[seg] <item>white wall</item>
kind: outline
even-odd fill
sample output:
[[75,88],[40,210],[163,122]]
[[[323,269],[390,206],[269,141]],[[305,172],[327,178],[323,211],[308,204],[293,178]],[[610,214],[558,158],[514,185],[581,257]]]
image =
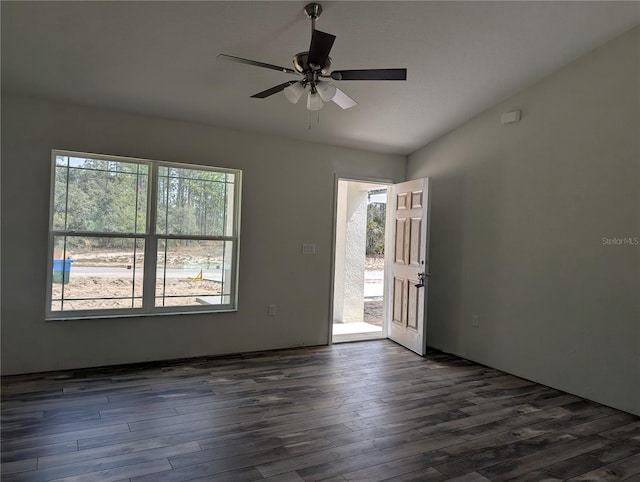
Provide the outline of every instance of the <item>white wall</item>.
[[[638,27],[489,110],[409,157],[407,178],[432,177],[431,272],[428,306],[428,345],[640,415],[640,245],[604,246],[601,238],[640,237],[640,80],[639,73],[640,37]],[[522,109],[522,122],[502,126],[500,114],[515,109]],[[479,328],[471,327],[472,314],[479,314]]]
[[[347,177],[362,176],[401,181],[405,175],[405,158],[234,131],[206,126],[4,94],[2,100],[2,374],[9,374],[257,350],[328,343],[330,308],[331,266],[335,174]],[[243,184],[239,309],[238,313],[148,317],[60,322],[44,322],[47,243],[50,179],[50,151],[54,148],[244,169]],[[317,243],[317,256],[301,255],[302,242]],[[267,304],[277,304],[277,317],[267,317]]]

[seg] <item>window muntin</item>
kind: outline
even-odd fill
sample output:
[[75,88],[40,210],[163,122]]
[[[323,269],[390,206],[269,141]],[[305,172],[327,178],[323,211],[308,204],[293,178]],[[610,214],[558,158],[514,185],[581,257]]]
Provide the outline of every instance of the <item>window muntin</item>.
[[55,192],[53,212],[53,229],[61,231],[78,231],[128,233],[145,233],[146,223],[148,188],[148,165],[128,162],[57,155],[56,159],[55,176]]
[[[51,304],[50,308],[52,312],[76,312],[85,311],[142,308],[145,240],[141,238],[55,235],[53,239],[54,253],[51,286]],[[75,259],[73,253],[77,253]]]
[[231,290],[231,261],[233,254],[233,243],[229,241],[212,240],[172,239],[158,239],[155,306],[216,305],[230,304]]
[[53,150],[52,196],[50,228],[51,242],[47,313],[49,318],[64,318],[200,311],[227,311],[236,309],[240,183],[241,171]]
[[158,170],[158,184],[156,230],[158,234],[172,235],[213,236],[228,236],[233,234],[234,190],[235,174],[165,166],[160,166]]

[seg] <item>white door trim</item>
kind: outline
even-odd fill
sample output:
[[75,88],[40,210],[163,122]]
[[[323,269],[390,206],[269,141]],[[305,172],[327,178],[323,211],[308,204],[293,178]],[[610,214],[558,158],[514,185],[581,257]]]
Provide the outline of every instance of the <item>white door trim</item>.
[[[336,173],[334,173],[334,188],[332,218],[332,230],[330,288],[329,306],[330,308],[329,313],[327,337],[327,345],[333,345],[333,331],[335,288],[336,262],[337,227],[338,189],[339,181],[346,181],[368,183],[384,185],[389,188],[394,184],[393,180],[385,178],[367,177]],[[383,289],[384,290],[383,323],[387,316],[387,283],[385,283]],[[387,273],[387,256],[386,251],[388,231],[385,227],[385,277]],[[387,333],[387,327],[383,327]]]

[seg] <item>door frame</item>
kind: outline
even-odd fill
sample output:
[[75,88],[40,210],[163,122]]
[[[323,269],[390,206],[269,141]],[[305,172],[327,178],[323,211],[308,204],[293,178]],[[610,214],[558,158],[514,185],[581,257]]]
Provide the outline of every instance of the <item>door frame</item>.
[[[332,213],[332,242],[330,251],[331,255],[330,281],[329,314],[327,338],[327,345],[333,345],[334,296],[336,267],[337,218],[338,198],[338,191],[339,181],[345,181],[378,184],[387,186],[387,189],[395,183],[392,179],[334,173],[334,189]],[[388,307],[388,290],[387,283],[383,283],[383,296],[384,302],[383,307],[384,323],[386,323]],[[385,276],[388,271],[388,257],[386,251],[389,233],[387,224],[385,226],[385,260],[384,264]],[[389,210],[387,209],[385,223],[389,222]]]

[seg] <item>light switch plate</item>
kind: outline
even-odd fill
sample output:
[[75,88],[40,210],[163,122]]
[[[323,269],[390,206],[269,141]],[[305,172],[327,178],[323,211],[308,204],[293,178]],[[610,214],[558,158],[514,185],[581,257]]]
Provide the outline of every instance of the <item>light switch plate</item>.
[[316,245],[314,244],[303,243],[302,248],[302,254],[305,255],[315,255],[316,253]]

